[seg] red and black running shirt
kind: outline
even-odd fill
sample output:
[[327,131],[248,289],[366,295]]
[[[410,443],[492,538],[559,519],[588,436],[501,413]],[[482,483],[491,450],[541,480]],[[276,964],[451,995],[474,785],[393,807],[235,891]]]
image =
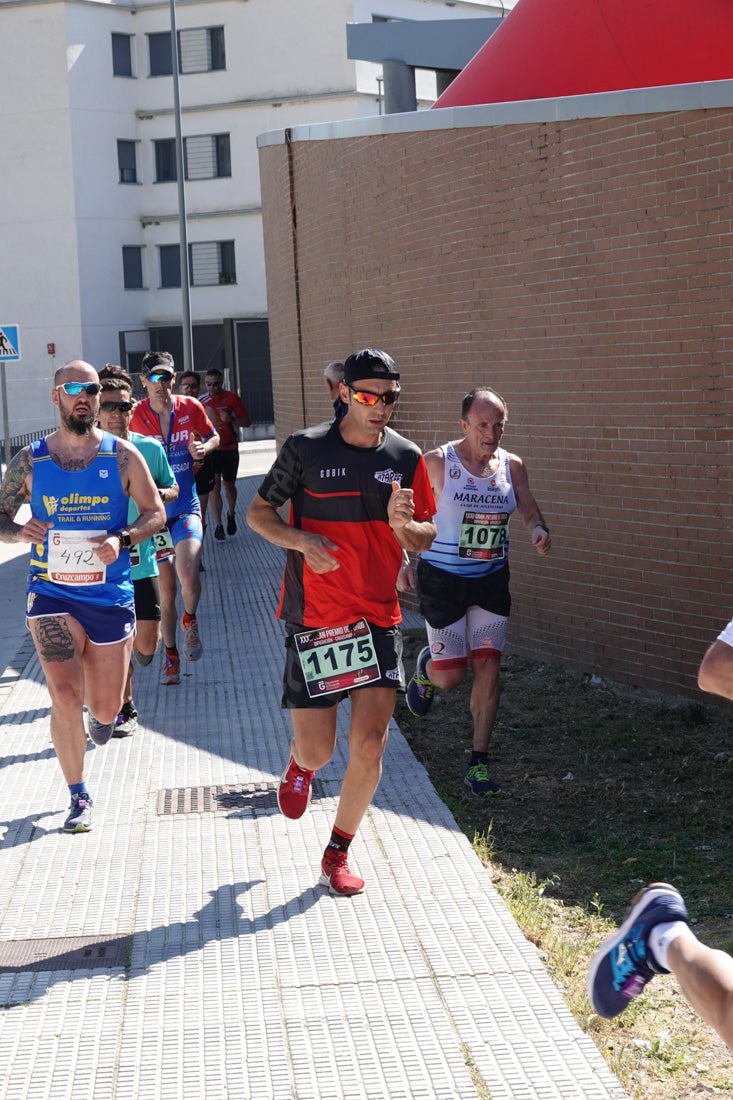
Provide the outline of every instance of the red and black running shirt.
[[201,507],[195,487],[195,467],[188,448],[189,439],[192,433],[197,433],[204,442],[214,434],[214,427],[199,401],[195,398],[173,394],[168,437],[163,436],[158,413],[152,408],[148,396],[135,404],[130,422],[130,430],[157,439],[164,447],[179,488],[178,500],[166,505],[166,515],[169,520],[188,513],[201,515]]
[[418,446],[386,427],[381,444],[374,448],[358,448],[343,441],[337,421],[293,433],[287,440],[257,492],[268,504],[278,507],[290,500],[290,526],[326,537],[339,548],[332,552],[341,568],[319,575],[308,566],[301,552],[288,550],[277,615],[285,620],[311,628],[344,625],[362,617],[379,626],[390,627],[402,621],[395,585],[403,553],[388,523],[387,508],[394,481],[414,491],[414,521],[428,521],[437,511],[425,463]]

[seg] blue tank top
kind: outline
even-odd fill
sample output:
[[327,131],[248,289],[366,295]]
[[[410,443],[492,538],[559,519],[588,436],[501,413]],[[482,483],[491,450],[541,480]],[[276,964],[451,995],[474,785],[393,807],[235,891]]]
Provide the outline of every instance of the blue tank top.
[[123,549],[116,562],[104,568],[78,532],[87,532],[97,535],[125,528],[127,521],[129,499],[123,488],[118,469],[117,438],[104,432],[98,453],[88,467],[81,471],[67,471],[58,466],[49,453],[46,438],[31,443],[31,455],[33,463],[31,509],[33,517],[55,524],[47,532],[44,542],[31,546],[28,591],[101,606],[127,605],[133,602],[134,593],[130,575],[129,551]]
[[480,577],[507,565],[509,548],[508,527],[510,516],[517,506],[510,470],[509,454],[503,449],[498,449],[499,467],[489,478],[472,475],[462,464],[451,443],[441,448],[444,458],[444,482],[434,518],[437,528],[437,536],[430,548],[419,555],[422,559],[445,571],[467,577]]

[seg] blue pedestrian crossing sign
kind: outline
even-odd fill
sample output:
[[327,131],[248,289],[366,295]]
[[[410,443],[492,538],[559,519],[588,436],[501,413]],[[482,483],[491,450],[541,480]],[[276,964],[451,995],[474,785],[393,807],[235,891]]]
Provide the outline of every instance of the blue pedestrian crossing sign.
[[19,326],[15,324],[0,324],[0,362],[7,361],[16,361],[20,359],[20,339]]

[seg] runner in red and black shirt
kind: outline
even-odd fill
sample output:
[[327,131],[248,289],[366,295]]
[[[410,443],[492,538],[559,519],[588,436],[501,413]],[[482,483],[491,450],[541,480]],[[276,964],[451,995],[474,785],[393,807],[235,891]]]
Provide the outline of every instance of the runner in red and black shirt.
[[212,457],[212,464],[215,475],[215,484],[211,492],[211,506],[215,527],[214,537],[219,541],[226,539],[222,519],[222,505],[221,486],[223,481],[227,504],[227,522],[226,535],[236,535],[236,520],[235,513],[237,497],[236,481],[238,470],[239,455],[238,446],[239,440],[238,429],[248,427],[251,422],[249,412],[241,399],[235,392],[223,389],[223,374],[217,367],[206,372],[207,393],[200,398],[220,438],[220,446]]
[[[342,419],[293,434],[286,442],[255,497],[247,516],[250,526],[269,541],[288,550],[278,613],[287,626],[283,705],[290,709],[294,734],[290,759],[277,791],[280,810],[295,820],[308,809],[314,772],[328,762],[335,748],[337,702],[351,694],[350,753],[332,835],[323,857],[321,880],[335,894],[351,895],[362,891],[365,882],[350,871],[347,860],[349,845],[378,785],[387,734],[398,687],[404,688],[399,606],[395,586],[405,550],[426,550],[437,533],[432,518],[436,507],[420,448],[386,426],[400,392],[399,374],[391,357],[378,349],[364,349],[345,360],[341,396],[349,411]],[[277,509],[289,500],[291,508],[289,524],[280,519]]]

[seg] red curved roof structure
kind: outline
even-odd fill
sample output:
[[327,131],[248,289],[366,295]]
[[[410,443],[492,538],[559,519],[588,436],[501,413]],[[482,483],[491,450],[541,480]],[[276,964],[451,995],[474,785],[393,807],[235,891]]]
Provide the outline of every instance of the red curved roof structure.
[[439,108],[573,95],[632,88],[649,87],[733,78],[733,0],[521,0],[433,106]]

